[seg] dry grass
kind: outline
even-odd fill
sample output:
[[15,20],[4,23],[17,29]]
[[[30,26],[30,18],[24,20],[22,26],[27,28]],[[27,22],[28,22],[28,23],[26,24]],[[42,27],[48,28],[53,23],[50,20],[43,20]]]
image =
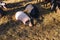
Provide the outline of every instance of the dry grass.
[[53,12],[49,12],[51,11],[49,9],[45,9],[45,8],[40,6],[40,4],[37,5],[36,3],[37,8],[38,6],[40,11],[40,12],[44,18],[45,19],[41,19],[44,20],[40,23],[38,23],[34,26],[36,27],[32,27],[26,26],[21,23],[16,21],[14,16],[15,12],[19,10],[23,10],[23,8],[17,8],[19,7],[15,8],[11,9],[12,10],[7,10],[7,15],[2,17],[0,20],[0,40],[60,40],[60,10],[57,11],[57,13]]

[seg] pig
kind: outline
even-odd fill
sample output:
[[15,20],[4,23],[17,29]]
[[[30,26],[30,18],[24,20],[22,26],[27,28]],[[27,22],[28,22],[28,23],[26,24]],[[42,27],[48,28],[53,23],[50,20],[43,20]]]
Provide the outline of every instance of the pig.
[[33,18],[37,18],[35,19],[39,18],[39,14],[40,16],[38,8],[34,5],[30,4],[27,4],[25,7],[24,13],[25,12],[26,12]]
[[33,26],[31,20],[31,19],[27,14],[22,11],[17,11],[19,12],[16,12],[15,16],[16,20],[20,20],[24,25],[29,25],[30,27]]

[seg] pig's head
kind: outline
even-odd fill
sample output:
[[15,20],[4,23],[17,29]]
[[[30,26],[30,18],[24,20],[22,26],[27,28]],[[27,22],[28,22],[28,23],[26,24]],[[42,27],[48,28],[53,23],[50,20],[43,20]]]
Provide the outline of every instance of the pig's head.
[[31,20],[29,20],[25,22],[25,25],[27,25],[31,27],[32,26],[33,26],[31,22]]

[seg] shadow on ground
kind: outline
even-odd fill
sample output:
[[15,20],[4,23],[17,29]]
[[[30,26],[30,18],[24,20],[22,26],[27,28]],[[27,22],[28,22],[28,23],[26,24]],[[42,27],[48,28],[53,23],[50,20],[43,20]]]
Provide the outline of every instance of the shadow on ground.
[[9,20],[11,21],[9,21],[6,23],[0,25],[0,35],[3,34],[4,34],[11,28],[15,28],[16,26],[19,27],[17,26],[21,24],[21,23],[17,21]]

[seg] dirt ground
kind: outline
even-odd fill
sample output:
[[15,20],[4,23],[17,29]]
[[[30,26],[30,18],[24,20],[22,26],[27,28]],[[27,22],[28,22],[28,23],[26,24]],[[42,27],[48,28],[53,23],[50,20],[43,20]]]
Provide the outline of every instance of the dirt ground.
[[[39,22],[41,23],[36,23],[36,19],[35,21],[36,25],[33,27],[26,26],[20,22],[16,21],[14,16],[16,12],[20,10],[24,10],[24,7],[21,7],[20,3],[14,3],[10,4],[7,4],[7,8],[10,10],[4,10],[6,11],[6,15],[1,18],[0,19],[0,40],[60,40],[60,10],[57,10],[56,14],[55,12],[51,12],[50,9],[42,6],[41,5],[40,3],[36,4],[35,4],[39,9],[41,15],[40,16],[40,18],[42,21]],[[42,20],[42,16],[41,18],[42,15],[44,17]]]

